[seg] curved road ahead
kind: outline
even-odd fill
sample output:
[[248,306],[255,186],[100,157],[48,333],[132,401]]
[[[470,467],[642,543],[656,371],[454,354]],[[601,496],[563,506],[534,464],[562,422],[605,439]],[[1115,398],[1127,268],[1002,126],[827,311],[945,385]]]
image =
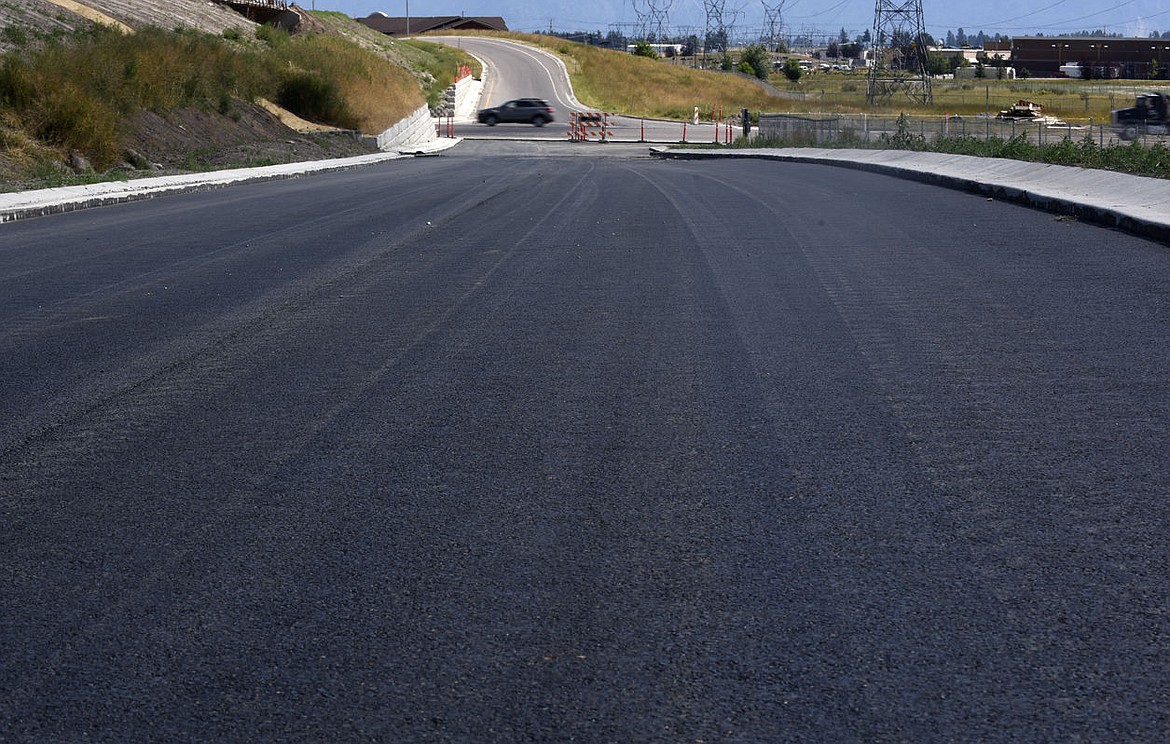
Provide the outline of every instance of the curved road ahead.
[[[498,39],[453,36],[449,37],[432,37],[427,40],[457,46],[478,58],[484,65],[484,88],[478,108],[492,107],[517,98],[532,97],[545,99],[554,107],[557,121],[553,124],[540,128],[519,124],[503,124],[492,127],[474,123],[456,123],[453,128],[455,136],[479,139],[517,139],[566,141],[571,112],[593,110],[576,100],[565,67],[555,55],[527,45]],[[708,143],[728,136],[726,128],[707,123],[699,124],[650,120],[615,115],[610,122],[609,136],[612,141],[634,142],[638,141]]]
[[1163,741],[1170,735],[1170,459],[1170,253],[1165,246],[966,194],[860,172],[789,163],[651,161],[637,148],[476,142],[435,157],[22,221],[0,227],[0,619],[0,740],[43,741]]
[[484,65],[484,88],[479,107],[494,107],[514,98],[535,97],[546,99],[562,112],[581,108],[574,95],[564,66],[554,55],[527,45],[489,38],[457,37],[434,37],[434,41],[456,46],[478,58]]

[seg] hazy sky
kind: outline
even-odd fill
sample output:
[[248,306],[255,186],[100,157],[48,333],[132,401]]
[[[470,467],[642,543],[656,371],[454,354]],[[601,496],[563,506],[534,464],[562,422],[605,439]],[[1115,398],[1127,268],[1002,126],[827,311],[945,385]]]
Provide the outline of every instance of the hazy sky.
[[[1146,36],[1152,31],[1170,31],[1170,0],[983,0],[964,2],[953,0],[923,0],[924,18],[928,33],[942,36],[948,30],[1025,35],[1040,33],[1048,35],[1101,28],[1126,35]],[[322,10],[336,10],[358,18],[378,11],[393,16],[410,16],[479,15],[502,16],[512,30],[608,31],[612,24],[634,24],[638,19],[637,10],[645,10],[651,1],[659,8],[667,8],[668,25],[673,29],[682,27],[703,28],[706,17],[704,0],[297,0],[304,6]],[[765,7],[780,8],[784,25],[791,34],[805,31],[835,33],[844,26],[852,36],[872,26],[875,0],[724,0],[724,23],[733,23],[737,32],[749,34],[764,27]]]

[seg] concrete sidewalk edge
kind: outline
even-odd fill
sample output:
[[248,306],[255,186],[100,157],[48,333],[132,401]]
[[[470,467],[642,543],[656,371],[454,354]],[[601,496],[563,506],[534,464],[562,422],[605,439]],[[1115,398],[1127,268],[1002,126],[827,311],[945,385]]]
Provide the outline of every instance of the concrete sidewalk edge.
[[354,169],[387,161],[434,154],[458,144],[460,139],[438,139],[418,146],[404,146],[395,150],[332,160],[299,162],[276,165],[116,181],[0,194],[0,224],[25,219],[153,198],[160,196],[212,190],[240,184],[296,178],[308,175]]
[[[666,159],[701,160],[706,159],[766,159],[834,166],[874,172],[983,195],[1074,218],[1164,242],[1170,242],[1170,215],[1164,220],[1143,217],[1128,213],[1119,207],[1097,203],[1087,197],[1041,193],[1005,181],[999,182],[986,178],[969,178],[948,174],[935,173],[919,168],[840,157],[754,150],[728,151],[672,149],[664,147],[651,147],[651,156]],[[839,154],[847,151],[835,151]]]

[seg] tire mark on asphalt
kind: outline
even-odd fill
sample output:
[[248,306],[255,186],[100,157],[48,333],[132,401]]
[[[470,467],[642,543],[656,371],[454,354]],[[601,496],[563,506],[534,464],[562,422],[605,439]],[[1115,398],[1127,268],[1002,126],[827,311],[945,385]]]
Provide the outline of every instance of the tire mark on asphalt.
[[[31,458],[39,441],[45,452],[57,452],[47,463],[92,455],[98,448],[133,438],[127,435],[150,429],[166,412],[165,401],[184,398],[194,391],[205,393],[219,389],[242,372],[232,367],[236,360],[222,352],[226,348],[242,348],[272,337],[275,329],[300,317],[302,308],[311,307],[335,286],[379,267],[408,245],[425,245],[433,226],[419,223],[413,230],[391,237],[377,236],[362,246],[358,262],[331,263],[291,283],[285,284],[232,312],[231,317],[221,317],[128,363],[125,368],[113,370],[87,384],[81,394],[72,392],[47,407],[47,415],[7,434],[0,449],[0,458]],[[446,204],[432,216],[432,222],[455,219],[480,207],[493,195],[493,190],[473,195],[468,202]],[[58,436],[65,437],[74,449],[50,444]],[[137,421],[134,432],[122,428],[130,421]],[[203,258],[184,263],[191,267],[204,264]],[[237,249],[253,241],[242,241]]]
[[[214,263],[223,257],[263,246],[283,243],[306,230],[322,228],[352,215],[369,212],[369,205],[364,204],[338,210],[311,220],[301,220],[280,229],[270,230],[262,235],[255,235],[185,258],[168,260],[166,264],[116,281],[96,286],[46,306],[39,306],[2,319],[4,324],[0,329],[0,341],[20,340],[30,333],[38,334],[46,324],[57,323],[65,325],[84,315],[92,299],[107,299],[113,294],[134,294],[158,282],[160,278],[173,273],[188,272]],[[36,275],[58,272],[65,267],[91,264],[101,259],[145,248],[140,244],[128,246],[124,243],[107,250],[85,253],[70,261],[59,262],[28,271],[0,276],[0,282],[12,282]],[[399,195],[399,201],[427,193],[428,187],[421,187]]]
[[[882,450],[911,454],[920,464],[904,474],[911,482],[887,481],[903,464],[886,473],[886,464],[857,462],[849,466],[857,482],[874,481],[866,490],[854,491],[851,503],[825,502],[846,495],[838,472],[811,458],[833,458],[833,450],[852,451],[852,458],[868,447],[864,442],[847,443],[853,435],[847,411],[808,411],[811,432],[829,426],[807,454],[809,462],[798,459],[780,465],[788,469],[803,508],[836,512],[833,523],[817,528],[838,545],[837,554],[801,568],[814,584],[836,586],[837,600],[852,606],[869,605],[871,615],[899,625],[908,621],[897,617],[907,609],[886,606],[909,583],[916,585],[915,597],[950,598],[960,586],[968,595],[981,595],[984,609],[998,605],[998,598],[979,582],[964,556],[976,557],[978,548],[952,539],[968,529],[953,512],[954,484],[942,483],[934,473],[945,465],[925,447],[925,437],[911,425],[932,414],[919,410],[930,400],[925,393],[912,399],[906,395],[913,370],[898,363],[913,343],[895,321],[915,312],[912,299],[901,293],[901,284],[874,279],[876,258],[854,242],[857,234],[822,223],[806,224],[755,190],[719,173],[691,174],[712,184],[698,192],[727,196],[702,202],[676,201],[677,212],[689,224],[698,245],[718,246],[722,215],[760,211],[773,215],[766,224],[782,226],[789,244],[806,268],[790,265],[788,274],[809,273],[815,280],[820,298],[838,318],[840,331],[819,330],[821,347],[806,350],[824,360],[805,355],[797,364],[810,365],[812,389],[834,384],[831,358],[846,351],[832,348],[834,331],[845,333],[854,351],[849,352],[869,369],[869,379],[854,391],[839,390],[833,406],[854,405],[856,421],[872,420],[878,429],[889,426]],[[900,722],[884,713],[899,695],[937,693],[941,688],[908,686],[894,671],[909,647],[895,644],[884,629],[871,627],[855,614],[839,614],[826,624],[840,627],[854,649],[851,655],[867,660],[854,671],[863,675],[850,692],[863,699],[872,717],[867,726],[876,735],[894,735]],[[954,654],[1016,643],[1016,639],[993,624],[971,618],[950,613],[954,603],[938,601],[936,624],[947,629]],[[753,326],[764,319],[738,319],[746,347],[766,349],[772,330]],[[938,631],[907,624],[919,638],[910,648],[929,648],[942,642]],[[769,246],[748,244],[723,251],[738,254],[744,267],[755,265],[748,252],[768,252]],[[728,261],[709,251],[712,269],[725,285],[742,277],[726,274]],[[869,586],[852,586],[837,574],[841,571],[868,576]],[[767,425],[781,441],[797,432],[773,419]],[[757,366],[757,377],[766,387],[777,383],[771,370]],[[865,292],[841,281],[842,275],[865,277]],[[940,660],[933,681],[940,682],[948,677],[947,662]],[[876,540],[887,553],[879,559],[869,551]],[[782,282],[785,278],[756,275],[757,282]],[[775,392],[799,397],[805,393],[798,389]],[[871,566],[891,568],[878,577]],[[793,453],[809,448],[808,443],[794,446]],[[736,200],[754,207],[733,207]],[[831,538],[833,532],[853,539]],[[865,393],[871,386],[876,398]]]
[[[463,242],[486,236],[492,225],[474,217],[479,210],[490,210],[510,187],[505,184],[485,190],[470,191],[468,199],[452,199],[441,212],[430,215],[430,224],[375,249],[372,254],[325,277],[317,276],[292,288],[282,288],[280,299],[266,297],[231,320],[205,329],[206,336],[191,349],[152,366],[131,383],[101,395],[81,410],[74,411],[0,451],[0,481],[13,485],[9,493],[39,502],[26,504],[42,509],[45,493],[27,487],[30,482],[52,481],[61,468],[84,467],[86,462],[130,444],[150,440],[189,401],[207,400],[231,387],[249,371],[240,362],[253,366],[266,362],[249,351],[257,348],[274,350],[300,326],[343,315],[349,303],[345,296],[378,285],[389,262],[413,247],[421,255],[439,255],[426,250],[444,230],[458,231]],[[397,340],[379,365],[340,389],[322,391],[315,410],[301,412],[295,429],[278,431],[272,441],[252,443],[260,448],[262,459],[240,485],[223,495],[224,504],[262,492],[280,469],[355,406],[370,389],[388,377],[403,360],[437,334],[451,329],[454,320],[481,296],[501,268],[545,230],[549,221],[563,219],[563,209],[581,190],[570,188],[557,198],[543,218],[533,221],[507,251],[487,255],[470,273],[427,303],[410,322],[410,337]],[[38,668],[28,670],[21,690],[6,701],[11,709],[24,710],[54,684],[67,658],[86,648],[102,648],[96,638],[122,632],[110,624],[89,624],[74,637],[69,649],[59,648],[54,657],[38,659]],[[179,534],[232,533],[238,515],[230,511],[195,510],[189,522],[168,525],[167,530]],[[172,552],[137,578],[139,592],[149,585],[165,586],[168,577],[183,573],[175,568],[192,559],[190,551]],[[103,616],[130,617],[132,596],[105,604]],[[23,520],[21,504],[13,497],[2,504],[10,526]],[[576,186],[587,183],[592,166],[576,178]],[[489,316],[479,316],[471,327],[492,322]],[[515,288],[494,302],[508,304]],[[214,557],[203,553],[199,558],[206,565]],[[204,450],[202,457],[214,458],[216,453]],[[115,585],[126,578],[109,577]],[[466,344],[472,337],[462,334]]]
[[[490,315],[482,314],[469,323],[467,317],[458,317],[484,291],[503,265],[513,260],[518,251],[529,248],[545,230],[548,223],[564,218],[564,206],[579,200],[581,187],[588,182],[592,166],[576,178],[574,186],[566,189],[563,196],[553,202],[543,218],[530,223],[527,228],[517,233],[515,241],[507,250],[493,255],[490,263],[455,297],[446,303],[443,310],[417,329],[406,343],[380,365],[368,373],[363,380],[344,391],[342,397],[331,405],[328,411],[315,415],[313,422],[271,457],[270,466],[277,469],[291,459],[318,436],[322,430],[332,425],[343,415],[354,408],[367,392],[385,378],[401,363],[402,359],[441,331],[452,327],[454,319],[459,318],[466,343],[474,329],[491,322]],[[518,289],[514,284],[511,289],[499,294],[495,305],[506,304]],[[474,206],[478,209],[491,209],[490,200],[482,200]],[[502,191],[498,190],[493,198],[501,198]]]

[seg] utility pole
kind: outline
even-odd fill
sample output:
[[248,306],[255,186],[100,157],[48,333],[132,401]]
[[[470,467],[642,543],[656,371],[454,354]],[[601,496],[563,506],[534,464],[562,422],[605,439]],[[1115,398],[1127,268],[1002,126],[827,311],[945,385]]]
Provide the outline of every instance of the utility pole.
[[406,0],[406,34],[409,35],[410,33],[410,11],[409,0]]
[[880,100],[887,99],[896,93],[902,93],[921,104],[932,103],[931,81],[927,66],[927,49],[928,37],[925,30],[921,0],[876,0],[871,52],[872,56],[867,89],[867,100],[871,105]]

